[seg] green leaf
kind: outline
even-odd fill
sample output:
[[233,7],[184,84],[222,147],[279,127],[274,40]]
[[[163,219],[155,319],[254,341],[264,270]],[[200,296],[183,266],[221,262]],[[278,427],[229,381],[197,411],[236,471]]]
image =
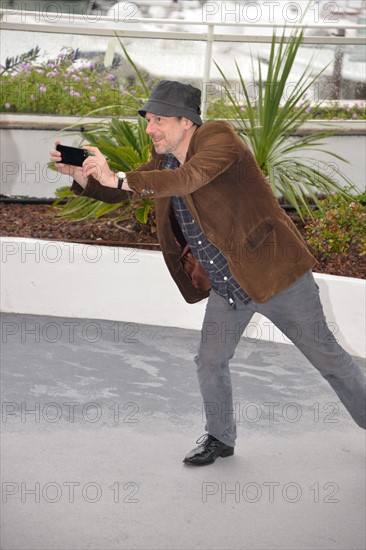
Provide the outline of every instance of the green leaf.
[[[141,163],[149,161],[151,149],[151,140],[145,131],[146,121],[140,116],[136,122],[120,120],[117,116],[105,121],[90,125],[87,131],[82,134],[83,141],[99,148],[102,153],[108,160],[109,165],[112,170],[129,172],[138,167]],[[115,219],[122,219],[129,215],[131,205],[129,201],[116,204],[108,204],[85,197],[74,197],[69,189],[60,188],[57,192],[57,199],[53,205],[58,208],[58,217],[75,220],[98,219],[118,209],[118,215]],[[146,223],[153,204],[151,201],[140,201],[138,206],[135,210],[135,217],[142,223]],[[59,204],[62,199],[70,197],[71,194],[72,198],[64,205]]]
[[129,55],[119,36],[118,36],[116,32],[116,36],[123,51],[128,61],[135,71],[147,97],[149,94],[149,90],[143,77],[141,73],[138,69],[137,66]]
[[153,207],[153,205],[152,201],[145,200],[141,201],[140,206],[136,208],[135,212],[135,216],[138,221],[143,224],[146,224],[148,220],[148,216],[150,212]]
[[[231,92],[233,87],[221,68],[215,63],[223,79],[225,92],[237,118],[238,134],[252,151],[257,162],[277,196],[282,195],[297,211],[302,218],[304,210],[312,217],[313,211],[309,203],[310,199],[322,208],[318,193],[328,196],[335,192],[348,199],[351,194],[343,188],[345,183],[352,188],[352,184],[339,169],[333,175],[325,163],[321,164],[310,157],[301,158],[293,156],[299,151],[321,151],[330,157],[345,162],[347,161],[324,147],[324,139],[335,134],[330,131],[315,135],[293,137],[297,130],[310,116],[307,110],[311,103],[303,98],[326,68],[313,75],[313,60],[311,60],[297,80],[296,86],[291,86],[289,91],[289,79],[303,41],[303,32],[294,32],[287,38],[284,31],[280,37],[273,33],[267,69],[267,77],[264,76],[263,62],[257,58],[258,77],[257,81],[258,91],[255,102],[250,98],[249,89],[238,65],[235,61],[239,82],[246,102],[246,111],[244,116],[238,99]],[[254,74],[255,61],[252,55],[252,65]]]

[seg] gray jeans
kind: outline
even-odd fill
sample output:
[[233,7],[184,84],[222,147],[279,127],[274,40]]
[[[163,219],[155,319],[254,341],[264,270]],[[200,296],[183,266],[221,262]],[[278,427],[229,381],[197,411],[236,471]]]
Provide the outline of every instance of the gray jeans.
[[272,321],[299,349],[332,387],[357,424],[362,427],[366,428],[365,409],[366,404],[364,372],[338,343],[327,325],[322,306],[319,297],[319,290],[314,280],[313,274],[309,271],[293,283],[285,290],[264,304],[236,302],[237,309],[233,310],[225,299],[213,291],[210,295],[204,318],[198,355],[195,358],[200,389],[206,413],[206,431],[226,444],[234,446],[236,437],[236,426],[233,409],[232,389],[229,362],[245,329],[254,313],[258,312]]

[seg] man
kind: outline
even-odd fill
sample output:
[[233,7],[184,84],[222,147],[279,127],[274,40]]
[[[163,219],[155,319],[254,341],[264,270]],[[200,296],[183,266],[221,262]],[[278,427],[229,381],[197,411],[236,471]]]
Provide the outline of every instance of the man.
[[[282,209],[251,153],[228,123],[211,121],[203,124],[200,115],[201,92],[197,88],[174,81],[161,81],[152,91],[150,99],[138,112],[147,120],[147,132],[153,141],[152,160],[127,174],[112,172],[100,151],[94,147],[84,147],[95,155],[84,160],[82,169],[58,164],[59,171],[73,175],[75,193],[112,203],[131,198],[154,198],[159,241],[168,269],[186,301],[193,303],[209,296],[196,360],[199,385],[206,412],[206,433],[184,460],[188,465],[205,465],[213,463],[217,457],[233,456],[236,434],[229,364],[241,335],[255,312],[265,315],[290,338],[329,383],[358,425],[365,428],[365,378],[361,369],[339,345],[327,326],[311,269],[316,263],[299,233]],[[60,162],[60,154],[52,150],[51,161]]]

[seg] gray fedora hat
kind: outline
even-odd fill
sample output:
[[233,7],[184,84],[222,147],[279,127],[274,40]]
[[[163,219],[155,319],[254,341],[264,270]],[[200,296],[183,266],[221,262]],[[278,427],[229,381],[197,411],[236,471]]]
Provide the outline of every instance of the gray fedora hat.
[[169,117],[180,116],[184,117],[198,125],[202,125],[202,120],[200,116],[201,91],[197,88],[177,81],[162,80],[153,89],[147,102],[138,112],[143,118],[147,112],[157,115],[165,116]]

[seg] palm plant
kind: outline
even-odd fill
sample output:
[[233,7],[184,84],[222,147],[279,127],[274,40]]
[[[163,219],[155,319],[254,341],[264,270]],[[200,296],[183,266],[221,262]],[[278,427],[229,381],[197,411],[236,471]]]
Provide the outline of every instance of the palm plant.
[[[313,199],[318,208],[323,208],[317,193],[328,195],[335,192],[342,197],[350,199],[349,195],[337,180],[343,180],[351,190],[353,186],[346,176],[337,170],[335,176],[327,173],[329,166],[309,156],[305,158],[297,156],[300,151],[315,149],[343,162],[348,162],[335,153],[324,149],[324,138],[334,135],[331,131],[293,138],[298,128],[308,119],[312,104],[310,99],[306,99],[306,94],[325,69],[313,77],[310,62],[302,73],[295,87],[291,87],[290,94],[288,83],[290,74],[303,39],[303,32],[289,36],[288,42],[284,35],[279,39],[273,34],[268,64],[267,77],[263,75],[262,61],[258,58],[258,96],[252,101],[248,89],[237,62],[236,67],[246,103],[246,109],[243,113],[242,105],[232,92],[232,86],[222,70],[216,65],[224,81],[225,92],[232,105],[239,125],[238,132],[246,144],[251,150],[276,195],[281,196],[294,207],[302,218],[304,209],[307,214],[312,215],[309,198]],[[252,55],[253,75],[255,61]]]
[[[108,160],[109,167],[115,172],[122,171],[126,172],[131,171],[149,160],[151,147],[151,139],[146,133],[146,122],[142,117],[138,117],[137,121],[133,122],[121,120],[116,116],[98,123],[93,123],[88,126],[89,130],[82,133],[83,141],[88,144],[97,147]],[[146,224],[150,213],[153,208],[153,202],[149,200],[141,200],[134,204],[129,201],[125,201],[117,204],[108,204],[86,197],[75,197],[69,187],[62,187],[56,191],[57,199],[52,205],[59,208],[59,216],[64,218],[78,220],[90,218],[99,218],[114,211],[119,210],[114,220],[119,220],[129,217],[131,209],[133,209],[135,218],[140,222]],[[149,95],[149,91],[143,76],[127,52],[119,37],[117,37],[128,61],[134,69],[141,86],[142,91],[145,101]],[[99,108],[90,112],[88,116],[94,116],[104,108]],[[112,105],[106,108],[113,109],[117,105]],[[66,130],[71,129],[76,125],[63,129]],[[59,206],[67,198],[66,204]]]
[[[110,168],[115,171],[131,171],[149,159],[151,144],[151,140],[145,131],[146,123],[142,117],[138,118],[137,122],[122,121],[115,117],[110,120],[93,125],[92,129],[83,133],[83,138],[88,144],[98,147],[103,154],[107,157]],[[123,219],[130,214],[131,201],[126,201],[116,204],[108,204],[85,197],[75,197],[68,187],[57,190],[57,201],[52,205],[60,207],[59,216],[65,218],[79,220],[89,218],[99,218],[118,209],[118,216],[114,219]],[[134,210],[135,218],[142,223],[146,223],[152,206],[152,201],[142,200]],[[64,198],[74,197],[61,207],[60,203]]]

